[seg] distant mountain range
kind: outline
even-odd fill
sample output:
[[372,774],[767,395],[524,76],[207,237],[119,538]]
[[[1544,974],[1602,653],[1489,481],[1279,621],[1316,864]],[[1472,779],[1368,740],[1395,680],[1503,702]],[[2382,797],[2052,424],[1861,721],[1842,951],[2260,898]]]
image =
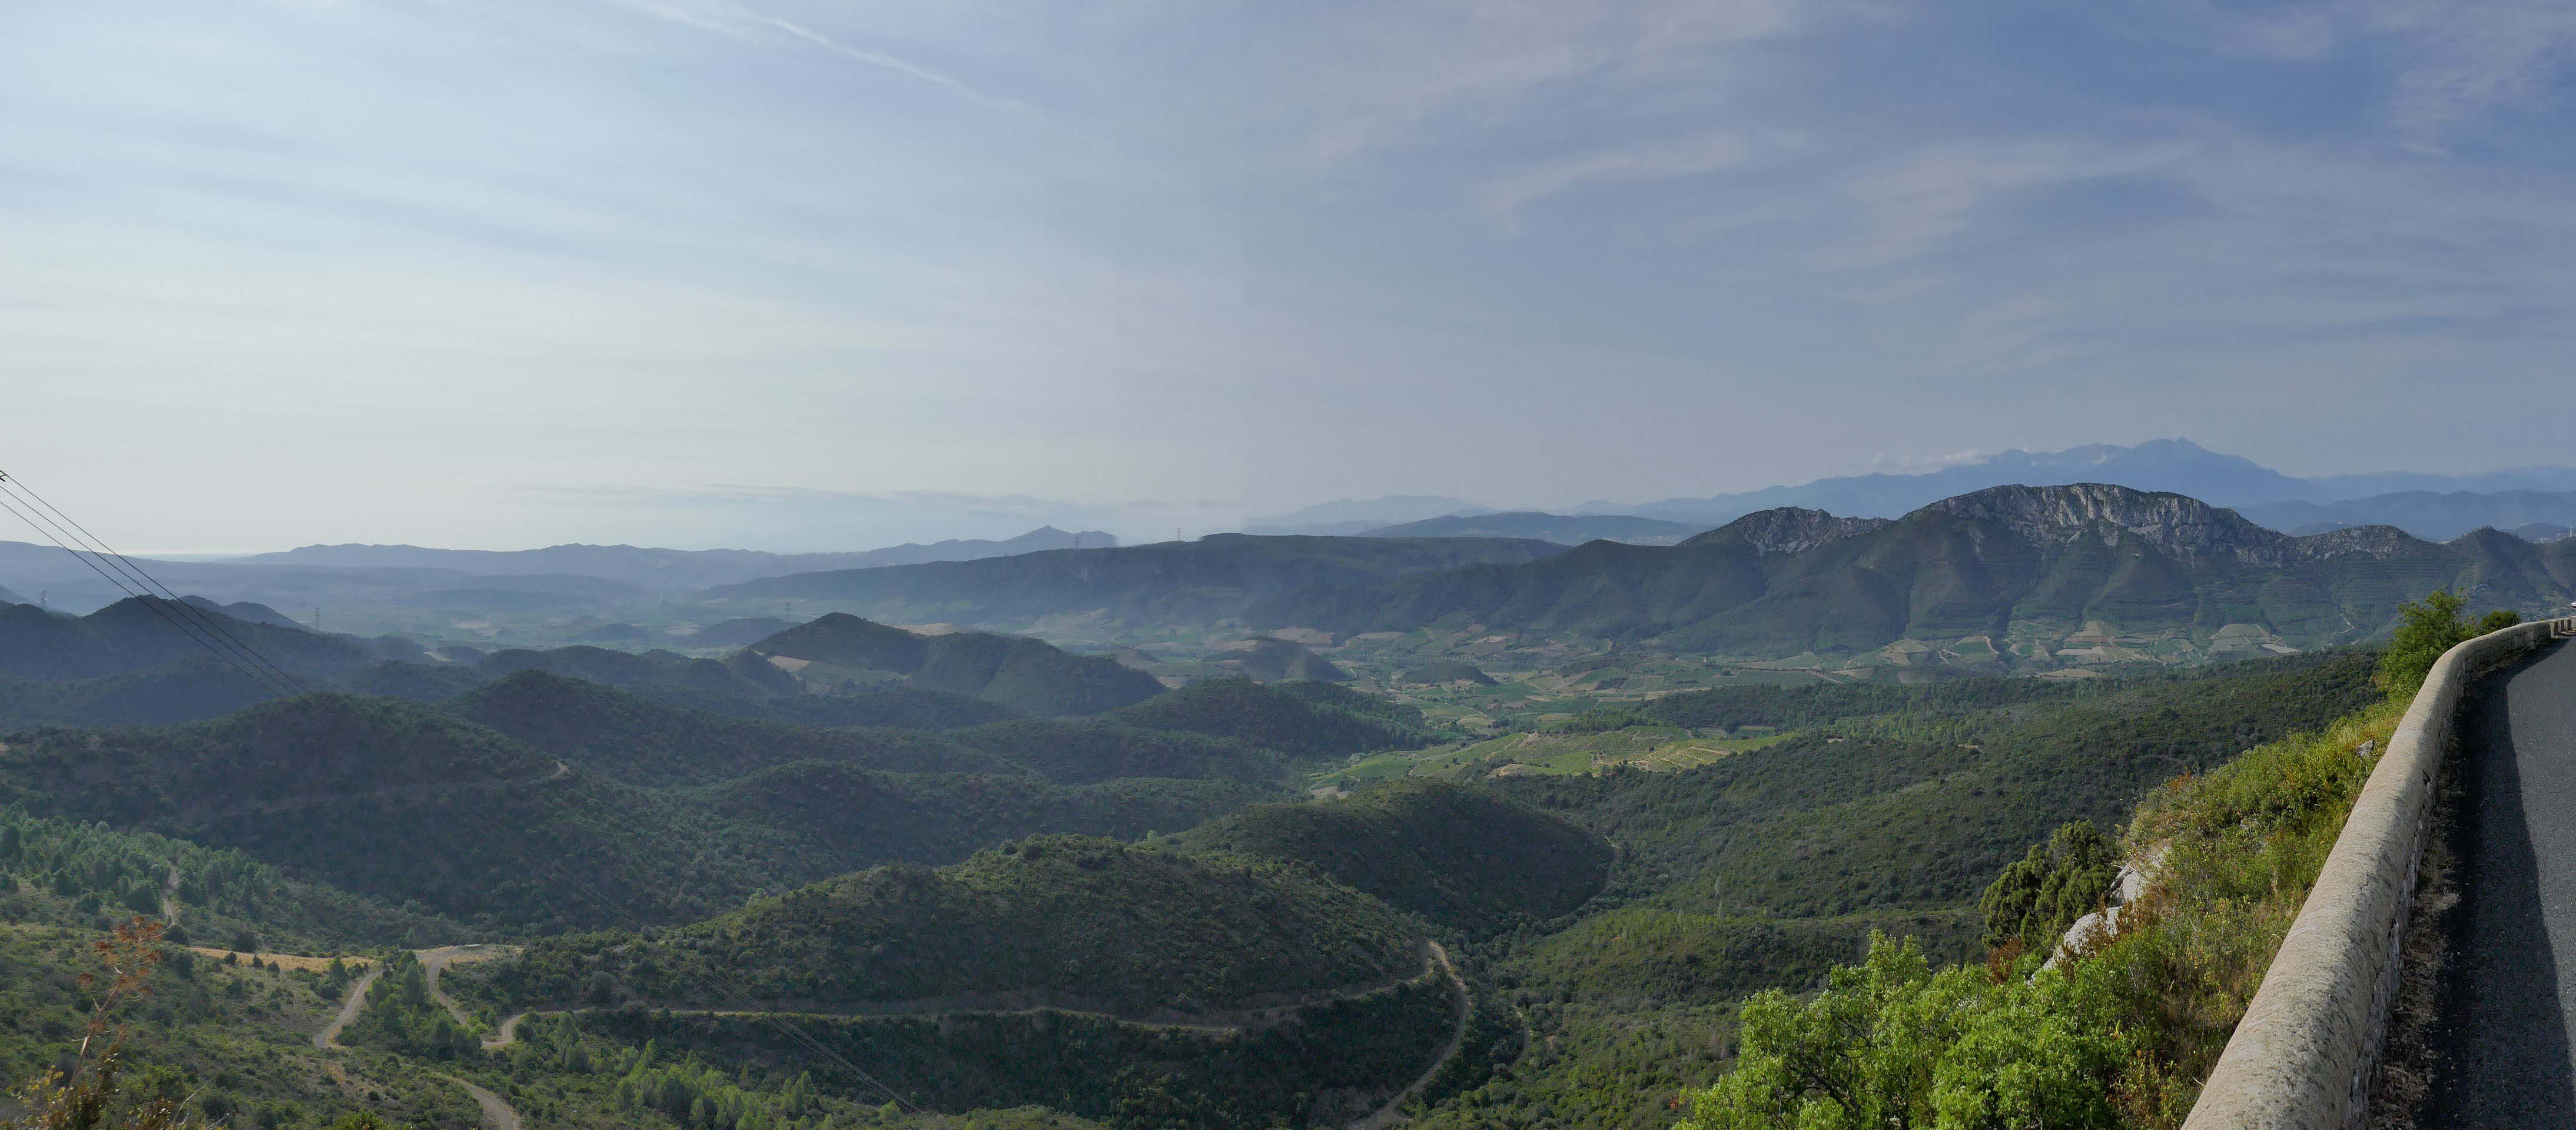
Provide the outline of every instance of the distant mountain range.
[[1472,515],[1489,513],[1491,509],[1466,500],[1440,496],[1397,495],[1368,500],[1337,500],[1308,506],[1280,516],[1246,518],[1244,532],[1267,535],[1353,535],[1388,526],[1452,515]]
[[2002,485],[2046,486],[2088,482],[2183,494],[2218,506],[2243,507],[2286,502],[2325,503],[2404,491],[2471,492],[2576,490],[2576,468],[2530,468],[2467,476],[2391,473],[2299,478],[2266,468],[2244,457],[2213,452],[2181,438],[2133,445],[2088,445],[2055,452],[2012,451],[1922,474],[1874,474],[1821,479],[1806,484],[1700,498],[1673,498],[1638,504],[1590,502],[1574,509],[1583,514],[1631,514],[1687,521],[1723,521],[1760,510],[1790,506],[1861,516],[1895,517],[1948,497]]
[[1256,626],[1309,627],[1344,633],[1476,624],[1489,631],[1601,637],[1693,653],[1756,657],[1867,652],[1909,640],[1998,666],[2048,665],[2063,646],[2130,648],[2141,658],[2194,658],[2359,642],[2384,632],[2400,603],[2446,587],[2465,593],[2477,608],[2563,608],[2576,581],[2576,540],[2540,546],[2491,530],[2439,545],[2382,525],[2293,538],[2187,496],[2098,484],[2047,487],[2000,486],[1935,502],[1894,521],[1791,508],[1764,510],[1670,548],[1594,543],[1535,561],[1423,572],[1364,586],[1308,590],[1261,604],[1249,618]]
[[[534,616],[602,614],[639,602],[762,577],[807,572],[986,558],[1058,548],[1115,546],[1118,539],[1101,531],[1074,533],[1045,527],[1005,540],[955,540],[846,553],[784,554],[738,550],[693,551],[622,546],[565,545],[526,551],[449,550],[400,545],[320,545],[212,562],[135,559],[135,565],[171,588],[225,602],[247,601],[289,608],[356,605]],[[0,541],[0,581],[21,593],[45,591],[54,607],[87,612],[130,595],[106,579],[118,563],[69,553],[55,546]]]
[[976,625],[1027,623],[1064,613],[1131,623],[1212,622],[1242,615],[1253,603],[1313,586],[1344,587],[1387,580],[1408,573],[1481,564],[1516,564],[1563,552],[1565,547],[1545,541],[1478,538],[1271,537],[1224,533],[1199,539],[1110,549],[1059,550],[971,561],[808,573],[717,587],[699,595],[703,601],[765,604],[789,597],[851,604],[874,619],[898,623],[951,622]]
[[[2576,526],[2567,517],[2507,520],[2512,503],[2476,500],[2478,496],[2517,496],[2534,492],[2576,492],[2576,467],[2538,467],[2459,476],[2398,472],[2300,478],[2273,470],[2241,456],[2212,452],[2183,438],[2127,446],[2098,444],[2051,452],[2008,451],[1924,473],[1841,476],[1738,493],[1632,502],[1594,500],[1570,508],[1571,515],[1501,512],[1467,500],[1442,496],[1404,496],[1320,503],[1280,516],[1246,520],[1252,533],[1371,534],[1401,530],[1410,536],[1526,536],[1572,544],[1600,537],[1643,544],[1672,544],[1647,533],[1625,536],[1568,524],[1571,518],[1667,521],[1687,528],[1682,537],[1756,511],[1794,506],[1862,517],[1899,517],[1936,501],[1995,486],[2100,483],[2176,493],[2240,510],[2259,522],[2289,531],[2314,532],[2320,523],[2398,525],[2419,537],[2443,541],[2485,524],[2508,529],[2532,522]],[[2456,499],[2447,509],[2379,501],[2430,493]],[[2325,514],[2321,510],[2346,502],[2379,504],[2352,514]],[[1538,532],[1549,517],[1556,532]]]
[[1005,540],[950,540],[929,544],[908,544],[860,552],[783,554],[744,550],[690,550],[569,544],[524,551],[451,550],[399,545],[317,545],[229,560],[223,565],[440,569],[481,577],[565,574],[613,580],[658,593],[685,592],[762,577],[831,570],[979,559],[1051,549],[1116,546],[1119,539],[1100,531],[1071,533],[1048,526]]
[[2409,491],[2329,503],[2283,502],[2239,508],[2247,518],[2276,529],[2302,534],[2366,525],[2391,525],[2425,540],[2448,541],[2485,526],[2503,530],[2537,541],[2563,535],[2568,526],[2576,526],[2576,491],[2515,490],[2492,493]]
[[1707,529],[1707,525],[1623,515],[1573,516],[1526,511],[1475,515],[1451,515],[1364,531],[1362,537],[1493,537],[1534,539],[1570,545],[1602,539],[1642,545],[1672,545]]

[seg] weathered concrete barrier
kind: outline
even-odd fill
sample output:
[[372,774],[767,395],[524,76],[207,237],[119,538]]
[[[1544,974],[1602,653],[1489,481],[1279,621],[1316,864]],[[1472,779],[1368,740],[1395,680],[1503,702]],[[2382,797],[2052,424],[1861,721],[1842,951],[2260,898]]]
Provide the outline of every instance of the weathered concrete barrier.
[[2307,899],[2185,1124],[2185,1130],[2352,1130],[2364,1124],[2369,1083],[2400,971],[2399,952],[2435,796],[2435,784],[2463,694],[2476,672],[2530,649],[2576,633],[2576,618],[2519,625],[2462,642],[2439,658],[2400,722],[2387,751],[2369,778]]

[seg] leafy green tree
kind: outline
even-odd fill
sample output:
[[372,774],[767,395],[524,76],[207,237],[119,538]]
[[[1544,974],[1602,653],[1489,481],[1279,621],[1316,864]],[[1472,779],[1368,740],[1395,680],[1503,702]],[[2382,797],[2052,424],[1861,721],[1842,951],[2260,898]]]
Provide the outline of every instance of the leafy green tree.
[[2019,937],[2027,948],[2045,952],[2078,919],[2104,905],[2117,877],[2119,862],[2117,845],[2087,820],[2061,825],[2044,844],[2033,845],[2025,858],[2012,864],[1985,890],[1979,906],[1985,920],[1985,944],[1992,948]]
[[2463,616],[2466,599],[2447,590],[2437,590],[2420,601],[2400,605],[2398,624],[2380,658],[2377,674],[2379,682],[2392,696],[2409,697],[2420,689],[2438,657],[2455,645],[2472,637],[2519,623],[2518,614],[2500,609],[2472,623]]
[[1835,969],[1827,989],[1803,1003],[1775,989],[1752,998],[1742,1011],[1742,1048],[1737,1071],[1690,1098],[1689,1116],[1677,1130],[1877,1130],[1920,1127],[1926,1130],[1996,1130],[2042,1126],[2075,1130],[2116,1124],[2108,1095],[2128,1048],[2108,1018],[2103,989],[2050,971],[1995,980],[1977,967],[1932,970],[1918,945],[1876,935],[1862,965]]

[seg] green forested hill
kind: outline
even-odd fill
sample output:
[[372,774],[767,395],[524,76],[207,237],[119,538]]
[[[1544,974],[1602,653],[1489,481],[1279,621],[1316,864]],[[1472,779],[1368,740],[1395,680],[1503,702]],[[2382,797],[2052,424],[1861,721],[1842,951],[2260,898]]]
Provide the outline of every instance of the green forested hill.
[[1194,683],[1104,716],[1102,720],[1149,729],[1183,731],[1235,739],[1251,745],[1300,756],[1338,756],[1356,752],[1423,747],[1439,739],[1415,708],[1327,684],[1294,683],[1272,688],[1247,679],[1214,679]]
[[391,944],[440,945],[472,936],[468,927],[393,901],[380,901],[289,878],[276,868],[237,851],[215,849],[148,833],[117,831],[88,822],[30,816],[0,808],[0,921],[86,927],[139,915],[161,918],[166,909],[176,909],[184,933],[216,946],[233,946],[247,935],[259,944],[247,948],[310,952]]
[[996,756],[928,732],[912,730],[841,730],[758,722],[662,705],[606,686],[525,669],[459,697],[446,705],[448,710],[575,763],[629,783],[649,785],[708,783],[791,761],[845,761],[871,768],[903,772],[1017,772],[1019,767]]
[[796,838],[800,857],[841,861],[845,868],[886,862],[947,863],[1004,840],[1045,833],[1075,833],[1133,840],[1150,832],[1179,830],[1281,795],[1276,788],[1238,781],[1134,778],[1071,786],[1025,775],[903,774],[877,772],[846,761],[785,763],[680,796],[721,818],[774,830]]
[[1954,684],[1902,690],[1965,723],[1936,740],[1873,737],[1868,726],[1847,727],[1857,737],[1817,731],[1679,773],[1615,772],[1594,777],[1510,777],[1490,782],[1498,793],[1568,817],[1612,839],[1630,853],[1622,881],[1647,883],[1670,905],[1711,912],[1758,905],[1765,913],[1820,917],[1880,908],[1951,904],[1970,897],[2025,848],[2060,824],[2082,817],[2112,824],[2155,783],[2226,761],[2243,749],[2348,713],[2375,699],[2369,655],[2278,661],[2195,675],[2122,680],[2089,694],[2040,706],[1995,704]]
[[[300,877],[485,926],[537,930],[700,918],[751,894],[891,860],[951,862],[1003,837],[1067,830],[1129,834],[1176,829],[1276,794],[1274,757],[1225,740],[1109,727],[1075,728],[1075,740],[1058,742],[1055,724],[1031,722],[1024,753],[1065,757],[1055,768],[1089,783],[1144,776],[1203,776],[1203,772],[1119,773],[1125,763],[1152,770],[1167,753],[1206,770],[1208,748],[1240,761],[1254,781],[1126,781],[1084,789],[1043,780],[998,755],[926,734],[734,729],[728,720],[699,717],[677,746],[643,749],[606,742],[608,771],[572,763],[436,708],[385,699],[325,695],[263,704],[216,720],[168,727],[20,732],[0,751],[0,800],[39,813],[138,829],[239,850]],[[567,725],[546,735],[573,748],[659,710],[581,683],[524,673],[511,686],[536,693],[520,721],[542,725],[549,692],[563,693]],[[790,762],[705,791],[640,788],[613,778],[610,770],[656,780],[710,780],[764,759],[799,751],[848,755],[835,763]],[[914,757],[1004,769],[997,775],[876,773],[856,760],[899,761]],[[636,711],[582,714],[602,702]],[[834,796],[859,806],[835,812]]]
[[1370,586],[1310,590],[1258,607],[1254,622],[1356,632],[1474,621],[1501,630],[1646,640],[1680,651],[1756,656],[1867,651],[1904,638],[1942,643],[1983,636],[1998,648],[2017,633],[2059,639],[2097,621],[2119,632],[2178,632],[2205,648],[2222,626],[2252,624],[2302,648],[2365,640],[2391,624],[2398,604],[2445,586],[2473,592],[2489,607],[2563,605],[2576,581],[2576,547],[2538,546],[2489,531],[2437,546],[2379,526],[2293,539],[2183,496],[2092,484],[2060,487],[2001,487],[1936,503],[1895,522],[1847,527],[1833,537],[1779,538],[1780,527],[1825,520],[1809,511],[1758,513],[1670,548],[1594,543],[1542,561],[1428,572]]
[[77,679],[34,678],[0,673],[0,728],[48,724],[89,726],[181,722],[216,716],[265,700],[273,694],[265,685],[234,667],[202,653],[159,666]]
[[1005,706],[1020,713],[1041,717],[1100,713],[1149,698],[1163,690],[1157,679],[1105,657],[1072,655],[1039,640],[983,633],[921,635],[836,612],[764,639],[749,649],[750,654],[781,656],[856,670],[903,676],[905,687],[962,695]]
[[1053,614],[1099,612],[1122,622],[1179,621],[1202,623],[1240,615],[1254,602],[1315,586],[1366,585],[1414,572],[1483,563],[1517,563],[1549,556],[1563,547],[1541,541],[1479,538],[1369,538],[1218,534],[1191,541],[1103,549],[1057,550],[987,560],[800,574],[710,589],[704,599],[771,602],[781,598],[815,599],[862,607],[873,617],[900,622],[1022,623]]
[[623,936],[586,936],[538,945],[495,983],[517,1003],[564,1003],[607,996],[673,1006],[739,1007],[742,999],[822,1011],[848,1010],[862,1004],[960,996],[1040,993],[1122,1012],[1240,1008],[1302,994],[1323,993],[1420,971],[1419,926],[1376,900],[1293,867],[1251,860],[1185,856],[1084,837],[1046,836],[1010,843],[944,869],[885,866],[805,888],[646,941]]
[[1069,783],[1089,783],[1129,777],[1222,778],[1261,783],[1282,782],[1286,769],[1277,753],[1229,738],[1179,731],[1152,730],[1101,720],[1062,722],[1028,719],[986,725],[947,734],[958,742],[1022,766],[1051,779]]
[[242,645],[297,676],[322,677],[371,663],[374,655],[353,639],[231,618],[222,612],[198,608],[180,609],[158,598],[128,598],[81,618],[57,614],[26,604],[0,604],[0,673],[44,681],[92,678],[163,666],[204,656],[206,646],[173,624],[174,620],[189,623],[207,639],[221,638],[220,646]]
[[1554,918],[1573,910],[1599,891],[1607,878],[1613,852],[1601,839],[1561,820],[1468,788],[1433,779],[1405,779],[1340,799],[1259,805],[1193,829],[1172,839],[1178,848],[1295,861],[1434,922],[1479,935]]

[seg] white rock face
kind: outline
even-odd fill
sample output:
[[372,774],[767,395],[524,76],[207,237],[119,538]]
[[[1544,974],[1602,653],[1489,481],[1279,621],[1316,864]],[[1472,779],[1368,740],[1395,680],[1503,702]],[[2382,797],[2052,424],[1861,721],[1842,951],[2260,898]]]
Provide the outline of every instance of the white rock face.
[[2158,844],[2143,858],[2124,862],[2118,872],[2105,909],[2087,914],[2072,924],[2049,959],[2043,965],[2043,969],[2055,968],[2089,945],[2116,937],[2122,913],[2127,905],[2143,895],[2162,865],[2166,854],[2166,845]]

